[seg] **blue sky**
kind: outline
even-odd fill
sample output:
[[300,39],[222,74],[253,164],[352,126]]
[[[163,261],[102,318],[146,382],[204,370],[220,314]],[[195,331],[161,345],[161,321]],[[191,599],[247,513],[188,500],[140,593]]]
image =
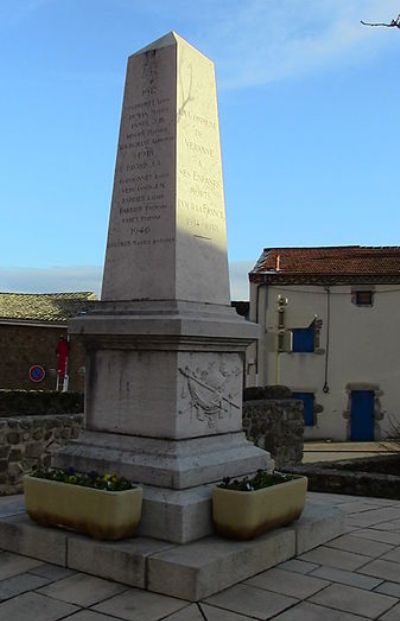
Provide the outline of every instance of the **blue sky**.
[[389,21],[400,12],[400,0],[100,0],[0,0],[0,16],[2,95],[0,99],[1,170],[0,291],[98,290],[103,263],[126,61],[128,55],[173,29],[215,61],[217,73],[233,298],[247,298],[247,270],[254,264],[263,247],[360,244],[371,245],[399,245],[400,222],[399,197],[400,104],[400,30],[362,27],[359,20]]

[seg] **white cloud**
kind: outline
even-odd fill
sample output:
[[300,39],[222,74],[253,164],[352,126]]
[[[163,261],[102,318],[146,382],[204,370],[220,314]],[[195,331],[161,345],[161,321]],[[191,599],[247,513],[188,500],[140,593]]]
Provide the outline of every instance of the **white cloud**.
[[[190,39],[194,36],[197,46],[216,61],[220,88],[239,88],[257,86],[281,79],[294,77],[335,64],[361,63],[398,39],[398,32],[389,32],[385,29],[368,28],[360,24],[361,19],[368,21],[389,21],[400,12],[399,0],[199,0],[195,9],[189,0],[154,0],[141,5],[140,11],[160,23],[169,22],[173,28],[176,22],[183,27],[181,35]],[[125,9],[129,11],[129,1],[118,0]],[[139,11],[138,5],[133,9],[131,4],[131,11]]]
[[99,298],[101,288],[102,270],[101,266],[55,266],[46,268],[14,267],[0,269],[0,291],[5,292],[44,293],[67,292],[90,291],[95,292]]
[[[101,266],[54,266],[46,268],[14,267],[0,269],[0,292],[45,293],[65,292],[94,291],[99,298],[101,290],[102,270]],[[232,300],[248,300],[248,273],[254,265],[254,261],[235,261],[230,264],[230,274],[231,296]]]
[[228,88],[237,88],[261,85],[279,79],[296,76],[328,66],[334,63],[360,63],[394,41],[389,32],[384,33],[361,25],[360,20],[390,20],[399,12],[398,0],[311,0],[250,0],[246,2],[232,3],[232,11],[227,14],[222,26],[219,20],[217,29],[209,33],[208,46],[215,49],[214,56],[218,59],[219,73],[222,85]]

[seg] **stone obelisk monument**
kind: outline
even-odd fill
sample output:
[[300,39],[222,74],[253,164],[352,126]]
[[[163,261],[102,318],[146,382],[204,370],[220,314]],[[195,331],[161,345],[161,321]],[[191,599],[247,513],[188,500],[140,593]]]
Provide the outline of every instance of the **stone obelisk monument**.
[[240,318],[230,306],[223,186],[214,63],[173,32],[129,57],[120,131],[101,300],[89,314],[71,321],[70,332],[81,336],[88,352],[86,391],[86,428],[80,439],[71,443],[55,457],[56,464],[116,472],[144,485],[144,510],[140,533],[181,544],[212,533],[210,496],[212,484],[226,476],[241,476],[272,465],[269,454],[248,443],[242,431],[242,395],[243,355],[247,345],[258,337],[258,326]]

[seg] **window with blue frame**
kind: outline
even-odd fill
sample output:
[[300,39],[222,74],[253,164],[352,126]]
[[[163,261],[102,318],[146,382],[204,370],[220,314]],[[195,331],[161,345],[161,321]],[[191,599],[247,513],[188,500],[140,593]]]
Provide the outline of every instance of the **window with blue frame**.
[[303,392],[293,392],[292,394],[293,398],[303,401],[304,411],[303,409],[304,421],[304,426],[315,426],[315,397],[313,393]]
[[298,328],[292,329],[293,340],[292,343],[292,352],[314,352],[315,348],[315,321],[307,328]]

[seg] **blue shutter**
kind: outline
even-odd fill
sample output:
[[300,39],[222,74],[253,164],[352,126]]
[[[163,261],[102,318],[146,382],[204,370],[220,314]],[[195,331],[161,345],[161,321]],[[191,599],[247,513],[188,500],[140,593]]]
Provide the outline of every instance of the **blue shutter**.
[[300,328],[292,330],[293,338],[292,352],[314,352],[315,330],[314,323],[308,328]]

